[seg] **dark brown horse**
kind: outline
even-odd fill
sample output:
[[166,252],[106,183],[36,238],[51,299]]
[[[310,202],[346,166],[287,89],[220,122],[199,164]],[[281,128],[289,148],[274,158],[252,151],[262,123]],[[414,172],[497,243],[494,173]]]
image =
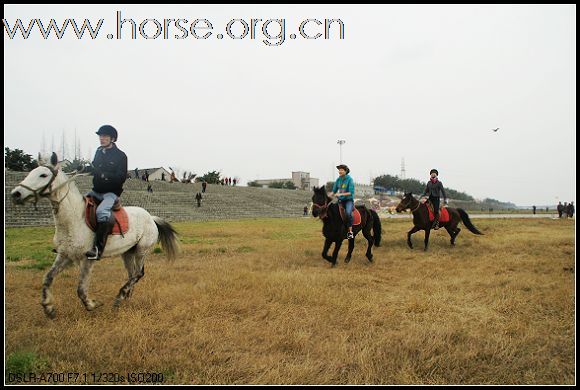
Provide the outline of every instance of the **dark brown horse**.
[[[338,204],[332,203],[332,199],[328,197],[324,186],[319,188],[314,187],[312,215],[320,218],[323,222],[323,233],[325,240],[322,255],[323,258],[331,263],[333,267],[336,266],[338,254],[343,240],[346,238],[348,230],[345,223],[341,217]],[[367,209],[365,206],[355,206],[361,215],[361,224],[353,226],[353,233],[355,237],[361,230],[368,243],[366,254],[367,259],[372,262],[373,256],[371,249],[373,245],[380,246],[381,236],[381,223],[376,211]],[[350,239],[347,255],[345,259],[346,264],[350,261],[354,246],[354,239]],[[328,256],[328,251],[333,241],[335,245],[332,257]]]
[[[425,230],[425,252],[428,248],[429,237],[433,222],[430,221],[428,208],[426,203],[422,204],[412,196],[411,192],[403,194],[404,196],[399,204],[396,208],[396,212],[401,212],[407,209],[412,209],[414,227],[408,233],[407,242],[409,247],[412,249],[411,235],[420,230]],[[462,208],[447,208],[450,218],[448,222],[439,222],[440,227],[444,227],[451,237],[451,245],[455,245],[455,241],[457,236],[461,230],[457,225],[461,222],[473,233],[479,235],[483,235],[471,222],[467,213]]]

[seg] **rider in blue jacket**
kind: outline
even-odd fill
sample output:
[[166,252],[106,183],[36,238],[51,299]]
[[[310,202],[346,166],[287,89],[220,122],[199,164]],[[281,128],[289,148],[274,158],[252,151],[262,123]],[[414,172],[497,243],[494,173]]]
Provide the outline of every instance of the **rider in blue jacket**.
[[329,195],[331,197],[335,195],[338,199],[339,203],[344,207],[346,213],[348,230],[347,239],[353,239],[354,237],[352,230],[353,220],[352,214],[354,207],[354,193],[355,191],[353,179],[349,176],[350,170],[347,165],[341,164],[336,167],[339,172],[339,177],[334,184],[332,191]]

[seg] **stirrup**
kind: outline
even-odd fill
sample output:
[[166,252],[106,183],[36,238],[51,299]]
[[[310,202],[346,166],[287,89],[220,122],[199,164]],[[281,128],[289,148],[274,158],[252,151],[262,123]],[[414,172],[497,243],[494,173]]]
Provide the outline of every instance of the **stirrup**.
[[354,239],[354,235],[352,231],[351,233],[350,230],[347,234],[347,239]]
[[99,250],[97,246],[94,246],[91,250],[86,252],[85,255],[86,255],[88,260],[100,260],[100,255]]

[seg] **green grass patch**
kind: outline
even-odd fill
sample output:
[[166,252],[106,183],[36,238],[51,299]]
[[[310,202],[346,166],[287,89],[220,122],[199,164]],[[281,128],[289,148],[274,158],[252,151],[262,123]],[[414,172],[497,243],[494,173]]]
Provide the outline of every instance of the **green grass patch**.
[[10,374],[24,374],[35,373],[39,371],[44,370],[48,367],[48,360],[39,357],[36,353],[28,351],[20,351],[18,352],[14,352],[9,355],[6,361],[6,366],[5,379],[6,383],[15,383],[10,381],[12,379]]

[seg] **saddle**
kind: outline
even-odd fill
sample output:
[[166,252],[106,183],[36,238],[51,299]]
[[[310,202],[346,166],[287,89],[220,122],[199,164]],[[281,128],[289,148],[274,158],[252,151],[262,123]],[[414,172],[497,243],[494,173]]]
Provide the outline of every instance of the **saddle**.
[[[443,207],[445,208],[440,209],[439,214],[439,223],[449,222],[450,218],[449,212],[448,212],[447,208]],[[434,221],[434,212],[433,205],[429,201],[425,203],[429,213],[429,217],[430,221]]]
[[[116,235],[123,235],[129,230],[129,222],[127,213],[120,203],[120,198],[117,198],[112,209],[115,222],[111,234]],[[94,232],[96,231],[97,222],[96,217],[96,212],[97,206],[101,203],[90,196],[85,196],[85,221],[88,227]]]
[[[361,216],[359,210],[355,207],[352,214],[353,220],[353,226],[360,225],[361,223]],[[345,224],[347,220],[346,216],[346,212],[344,208],[341,204],[339,204],[339,208],[341,217]]]

